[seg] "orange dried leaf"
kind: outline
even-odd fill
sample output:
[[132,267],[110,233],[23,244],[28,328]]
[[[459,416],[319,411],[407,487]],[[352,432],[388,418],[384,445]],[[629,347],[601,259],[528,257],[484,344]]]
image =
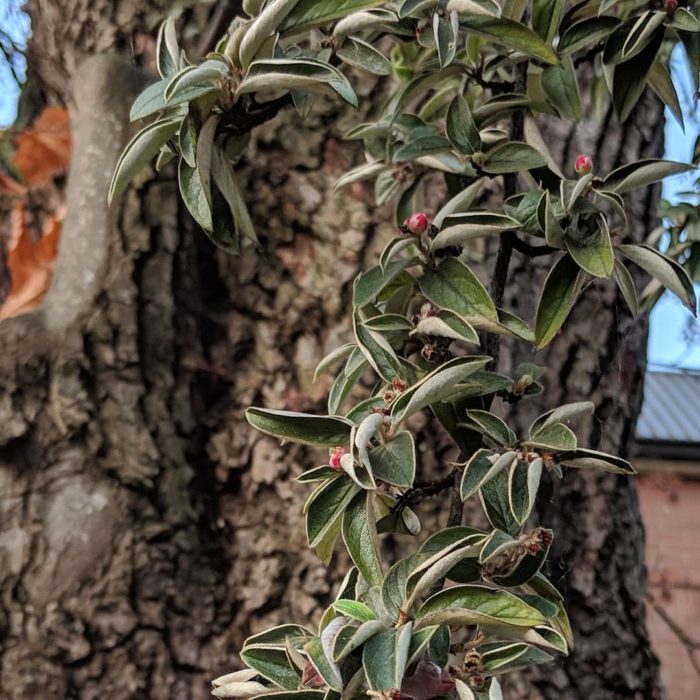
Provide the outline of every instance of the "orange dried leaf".
[[16,137],[16,149],[13,162],[29,184],[34,185],[46,184],[55,174],[66,170],[70,159],[71,147],[68,113],[66,109],[58,107],[46,107],[32,125]]
[[13,233],[7,263],[12,279],[10,293],[0,308],[0,320],[26,313],[36,308],[42,301],[50,284],[57,250],[61,226],[61,219],[57,215],[50,219],[44,230],[42,237],[36,242],[32,240],[27,223],[24,207],[20,204],[12,210]]

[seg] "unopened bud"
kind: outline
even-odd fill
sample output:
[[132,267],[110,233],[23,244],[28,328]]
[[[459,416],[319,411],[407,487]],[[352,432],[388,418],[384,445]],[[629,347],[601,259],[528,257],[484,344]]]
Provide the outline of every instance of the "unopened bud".
[[347,448],[341,447],[335,447],[331,452],[329,460],[329,464],[331,468],[337,471],[342,471],[341,460],[342,456],[348,452]]
[[663,0],[663,7],[667,12],[672,13],[677,9],[678,5],[678,0]]
[[403,392],[408,387],[407,382],[398,377],[394,377],[392,381],[392,386],[394,390],[399,393]]
[[578,175],[583,176],[588,174],[592,172],[593,166],[593,162],[591,157],[587,155],[581,154],[576,158],[575,165],[575,170]]
[[416,235],[420,235],[426,231],[429,225],[429,221],[427,215],[421,211],[413,214],[404,221],[404,229],[408,229],[409,232]]
[[307,662],[302,675],[302,685],[308,688],[320,688],[324,687],[325,683],[323,679],[313,665],[309,662]]

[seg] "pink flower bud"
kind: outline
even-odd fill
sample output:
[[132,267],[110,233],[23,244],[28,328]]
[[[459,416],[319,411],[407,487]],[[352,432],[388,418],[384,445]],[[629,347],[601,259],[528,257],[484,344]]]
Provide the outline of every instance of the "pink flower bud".
[[667,12],[672,13],[677,9],[678,5],[678,0],[663,0],[663,7]]
[[593,167],[593,162],[590,156],[581,154],[577,157],[575,163],[575,169],[578,175],[583,176],[588,174],[592,171]]
[[422,212],[418,212],[413,214],[405,220],[404,227],[414,234],[419,235],[426,231],[429,225],[428,216]]
[[341,460],[342,456],[348,452],[347,448],[341,447],[335,447],[331,452],[329,460],[329,464],[331,468],[337,471],[342,471]]

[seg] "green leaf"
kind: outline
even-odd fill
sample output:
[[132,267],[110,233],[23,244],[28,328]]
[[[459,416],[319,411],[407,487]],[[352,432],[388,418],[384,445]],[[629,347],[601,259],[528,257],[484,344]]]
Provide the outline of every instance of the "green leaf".
[[550,103],[563,118],[573,121],[580,119],[581,115],[581,103],[575,68],[571,57],[565,57],[560,65],[547,67],[542,71],[541,83],[546,96]]
[[479,409],[472,409],[466,411],[466,417],[465,426],[483,434],[497,444],[505,446],[512,446],[516,444],[517,438],[514,433],[501,418],[487,411]]
[[659,60],[655,60],[649,72],[649,84],[675,117],[682,129],[684,129],[684,125],[683,112],[677,92],[668,69]]
[[408,488],[412,486],[415,478],[416,464],[415,449],[412,434],[407,431],[399,431],[390,441],[380,445],[369,452],[369,458],[375,478],[386,483],[401,487]]
[[637,103],[646,86],[648,75],[659,51],[664,35],[664,28],[660,25],[646,46],[632,58],[616,65],[614,69],[612,87],[613,104],[621,122],[626,120]]
[[466,342],[477,345],[479,344],[479,338],[473,326],[459,315],[447,309],[442,309],[435,315],[422,318],[411,333],[411,335],[417,334],[432,337],[442,337]]
[[230,68],[226,62],[218,59],[209,59],[196,66],[189,66],[175,75],[170,81],[164,91],[164,98],[168,107],[191,101],[203,96],[222,89],[222,82],[230,76]]
[[499,234],[504,231],[519,228],[519,222],[506,215],[484,211],[473,211],[465,213],[448,216],[444,221],[443,227],[431,244],[432,251],[455,245],[461,245],[475,238],[491,235]]
[[313,493],[306,505],[306,524],[307,536],[310,548],[316,547],[326,534],[340,518],[349,504],[358,492],[360,488],[346,475],[341,475],[321,486]]
[[355,37],[347,37],[340,48],[336,52],[337,56],[344,62],[350,65],[358,67],[376,75],[382,76],[391,75],[392,69],[391,62],[377,49],[369,43]]
[[248,408],[245,414],[248,421],[251,425],[262,432],[277,438],[297,443],[328,447],[334,447],[348,444],[353,425],[350,421],[338,416],[319,416],[295,412],[257,408]]
[[192,167],[182,158],[179,165],[178,174],[179,187],[182,198],[188,210],[199,226],[207,232],[211,232],[213,228],[213,223],[211,205],[211,195],[210,190],[206,189],[206,184],[202,181],[201,170],[196,167]]
[[313,381],[316,382],[319,376],[337,364],[350,357],[356,347],[353,343],[347,343],[331,351],[319,362],[314,371]]
[[379,174],[383,172],[390,172],[391,168],[382,162],[377,162],[365,163],[350,170],[338,179],[334,185],[334,189],[340,189],[356,182],[374,178]]
[[421,380],[402,393],[393,403],[391,407],[393,421],[395,425],[420,410],[459,392],[457,384],[484,367],[488,363],[490,358],[478,356],[468,356],[453,359],[432,371]]
[[438,4],[438,0],[403,0],[398,11],[398,15],[400,19],[411,16],[422,16],[424,10],[434,7]]
[[593,414],[595,407],[593,403],[589,401],[582,401],[565,404],[542,414],[530,426],[529,433],[531,437],[536,437],[542,429],[556,423],[561,423],[568,424],[572,421],[584,416]]
[[437,50],[438,58],[441,68],[448,66],[454,59],[456,52],[458,32],[458,22],[456,14],[449,17],[443,17],[438,13],[433,14],[433,28],[435,43]]
[[569,255],[564,255],[552,268],[546,279],[538,306],[535,325],[536,350],[546,346],[556,335],[569,314],[580,291],[582,281],[581,272],[578,266]]
[[169,17],[160,26],[157,39],[155,52],[158,72],[162,78],[169,79],[177,73],[180,67],[181,53],[178,44],[174,17]]
[[[469,527],[457,526],[437,532],[426,540],[420,550],[420,558],[441,552],[450,551],[461,542],[467,542],[469,537],[474,542],[477,536],[486,537],[484,532]],[[481,577],[480,566],[478,562],[471,559],[465,559],[450,570],[445,577],[459,583],[467,583],[478,581]],[[424,562],[417,560],[415,568]]]
[[416,602],[427,596],[437,583],[448,575],[450,571],[467,559],[478,560],[478,556],[483,544],[483,536],[477,535],[466,540],[464,546],[460,546],[446,553],[441,552],[420,565],[410,576],[407,585],[407,589],[410,593],[402,608],[407,612],[413,609]]
[[374,302],[382,293],[386,289],[402,274],[407,264],[403,261],[397,261],[387,265],[383,271],[379,264],[358,275],[353,284],[353,305],[355,309],[360,309],[369,304]]
[[311,632],[303,626],[296,624],[284,624],[269,629],[249,637],[245,640],[243,648],[246,649],[253,646],[260,647],[285,649],[286,639],[304,638],[312,636]]
[[233,222],[237,237],[242,236],[259,245],[258,238],[244,197],[231,163],[227,161],[222,151],[215,147],[212,153],[212,176],[216,186],[226,201],[233,217]]
[[535,432],[525,444],[533,447],[551,450],[572,450],[577,448],[577,440],[575,435],[572,430],[562,423],[555,422],[546,424]]
[[353,345],[353,350],[345,365],[334,381],[328,396],[328,410],[330,414],[336,414],[361,376],[367,368],[368,364],[363,354],[361,349]]
[[396,562],[389,570],[382,584],[381,591],[381,597],[382,603],[392,621],[398,620],[403,603],[406,597],[406,587],[409,575],[421,561],[427,559],[427,555],[422,556],[417,553]]
[[549,44],[542,40],[538,35],[522,24],[513,20],[503,17],[499,18],[484,16],[461,17],[461,24],[469,31],[484,36],[504,45],[522,52],[534,58],[539,59],[548,64],[557,64],[559,59]]
[[473,118],[468,104],[462,95],[458,94],[451,103],[448,110],[446,120],[446,132],[448,138],[455,148],[464,154],[471,154],[482,150],[481,136]]
[[165,109],[166,105],[164,95],[164,91],[169,82],[169,79],[162,79],[150,85],[139,94],[132,105],[129,116],[131,121],[135,121],[151,115]]
[[694,166],[690,164],[660,159],[645,159],[624,165],[611,172],[604,180],[603,189],[612,191],[621,194],[640,187],[645,187],[661,180],[669,176],[694,170]]
[[384,577],[379,559],[376,523],[373,505],[374,494],[370,492],[360,492],[351,502],[343,514],[342,533],[347,549],[354,563],[366,581],[371,585],[381,585]]
[[239,54],[242,67],[246,68],[267,39],[276,32],[283,21],[297,5],[299,0],[275,0],[266,4],[262,11],[248,27],[240,43]]
[[336,663],[331,660],[332,652],[332,640],[339,628],[343,626],[343,619],[335,618],[328,623],[321,633],[321,637],[312,639],[304,645],[304,649],[311,664],[326,684],[333,690],[337,692],[342,692],[342,679],[339,667]]
[[364,645],[362,661],[368,686],[370,690],[377,692],[396,690],[400,689],[406,666],[411,640],[412,624],[409,622],[397,628],[392,628],[373,637]]
[[351,104],[357,107],[357,98],[346,77],[336,68],[322,61],[310,58],[297,59],[274,58],[254,61],[250,66],[246,76],[237,89],[238,94],[264,91],[297,90],[326,93],[329,87]]
[[490,174],[505,174],[543,167],[547,164],[546,158],[538,151],[526,143],[515,141],[507,141],[496,146],[486,154],[486,160],[482,167],[483,171]]
[[561,38],[558,47],[559,53],[563,55],[570,55],[588,46],[599,42],[607,38],[620,24],[620,19],[609,16],[599,16],[586,18],[572,24],[566,29]]
[[334,640],[333,659],[337,664],[342,661],[354,651],[363,645],[370,639],[376,635],[386,630],[387,624],[378,620],[374,619],[366,621],[358,627],[349,625],[344,628],[345,632],[342,637],[340,632]]
[[498,309],[500,329],[495,332],[513,336],[530,343],[534,343],[535,339],[534,332],[527,323],[514,314],[502,309]]
[[383,4],[382,0],[300,0],[294,9],[286,18],[279,28],[283,31],[297,34],[312,28],[332,22],[347,16],[351,13],[379,6]]
[[637,318],[640,310],[638,297],[633,279],[625,265],[618,260],[615,260],[615,264],[613,272],[613,276],[624,299],[633,317]]
[[526,460],[516,460],[509,470],[509,484],[508,495],[511,511],[517,522],[522,525],[527,519],[532,511],[539,486],[543,465],[542,458],[537,458],[530,462]]
[[124,191],[129,182],[153,159],[160,150],[177,131],[181,120],[181,117],[175,119],[169,118],[156,121],[140,130],[127,145],[117,162],[110,187],[108,199],[109,205],[120,194]]
[[416,615],[417,629],[432,625],[447,624],[451,626],[484,625],[499,627],[505,626],[530,627],[547,621],[540,612],[511,593],[476,585],[462,585],[449,588],[438,593],[426,601]]
[[337,612],[348,617],[364,622],[377,619],[373,610],[363,603],[357,601],[345,599],[338,599],[333,605]]
[[551,662],[554,658],[544,651],[523,643],[501,643],[482,652],[482,660],[485,676],[493,676],[525,669],[539,664]]
[[623,459],[612,455],[588,449],[578,448],[575,450],[561,453],[557,456],[561,465],[568,467],[594,469],[628,475],[637,473],[630,463]]
[[[257,700],[323,700],[326,694],[323,690],[303,689],[305,690],[281,691],[263,693],[255,696]],[[237,693],[231,697],[241,697],[240,693]]]
[[546,44],[550,45],[557,33],[562,10],[564,4],[563,0],[533,0],[532,7],[532,22],[533,28],[536,33]]
[[684,7],[678,7],[673,13],[669,25],[675,29],[687,32],[696,33],[700,32],[700,20],[688,9]]
[[337,475],[338,471],[328,466],[321,466],[306,471],[295,478],[300,483],[311,483],[319,481],[325,481]]
[[427,269],[419,282],[421,292],[430,300],[440,307],[447,308],[463,317],[482,316],[495,321],[499,320],[496,308],[488,292],[471,270],[464,263],[453,257],[449,257],[444,259],[437,269]]
[[479,493],[481,502],[488,519],[492,526],[514,536],[519,531],[520,525],[512,514],[508,497],[508,474],[502,469],[480,487]]
[[257,671],[259,675],[275,684],[281,688],[292,690],[298,689],[301,681],[298,671],[289,661],[286,651],[282,648],[249,647],[240,652],[241,660],[249,667]]
[[462,476],[460,488],[460,494],[463,501],[477,492],[481,487],[502,470],[510,466],[516,458],[516,453],[508,452],[502,455],[497,455],[486,449],[480,449],[472,456],[466,464]]
[[357,315],[354,315],[354,330],[358,345],[370,365],[381,378],[390,383],[397,377],[401,378],[405,373],[399,360],[388,341],[379,333],[371,330],[359,322]]
[[396,314],[388,313],[375,316],[363,322],[363,325],[371,330],[383,333],[389,333],[406,332],[414,329],[411,321],[401,314]]
[[393,154],[392,161],[396,163],[408,161],[413,161],[423,157],[451,150],[451,145],[449,141],[443,137],[438,135],[427,135],[409,141],[397,149]]
[[604,222],[602,222],[596,233],[585,237],[578,241],[571,236],[566,235],[564,241],[567,250],[578,266],[595,277],[609,277],[613,272],[615,260],[610,235]]
[[694,316],[697,312],[697,301],[693,284],[681,265],[649,246],[624,244],[616,247],[619,252],[643,269],[679,298]]

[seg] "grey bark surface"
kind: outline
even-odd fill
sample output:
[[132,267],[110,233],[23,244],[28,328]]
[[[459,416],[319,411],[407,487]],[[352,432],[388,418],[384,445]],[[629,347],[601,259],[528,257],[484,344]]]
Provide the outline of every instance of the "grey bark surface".
[[[347,338],[347,312],[352,279],[393,232],[385,210],[378,220],[366,188],[335,195],[331,187],[349,155],[337,139],[360,116],[330,105],[302,127],[290,113],[261,128],[242,173],[254,219],[267,251],[230,258],[216,251],[183,213],[171,175],[143,176],[109,213],[104,204],[112,166],[127,135],[128,92],[140,79],[129,64],[131,41],[155,25],[163,9],[156,3],[31,0],[33,62],[50,98],[70,104],[76,143],[67,193],[68,210],[54,284],[42,311],[0,324],[0,697],[12,700],[81,698],[198,700],[209,696],[208,679],[236,667],[235,652],[247,634],[284,620],[315,623],[345,562],[340,554],[330,574],[306,548],[301,507],[304,490],[292,480],[314,458],[304,449],[280,446],[248,429],[242,412],[250,403],[302,411],[320,409],[330,381],[311,382],[315,362]],[[626,480],[567,476],[547,514],[559,536],[554,567],[566,566],[567,595],[580,646],[570,662],[539,674],[534,685],[542,698],[657,698],[656,669],[644,631],[641,527],[632,485]],[[547,399],[595,397],[611,449],[625,444],[638,403],[643,334],[617,318],[613,292],[591,292],[577,308],[572,326],[548,354],[560,384],[548,388]],[[650,116],[636,136],[625,136],[626,157],[658,148],[658,125]],[[419,443],[423,469],[446,470],[444,446],[427,430]],[[598,156],[621,132],[609,126]],[[623,358],[612,385],[601,380]],[[429,530],[437,502],[423,507]],[[99,96],[112,117],[106,118],[94,102]],[[638,215],[650,217],[651,199]],[[590,429],[595,444],[599,422]]]

